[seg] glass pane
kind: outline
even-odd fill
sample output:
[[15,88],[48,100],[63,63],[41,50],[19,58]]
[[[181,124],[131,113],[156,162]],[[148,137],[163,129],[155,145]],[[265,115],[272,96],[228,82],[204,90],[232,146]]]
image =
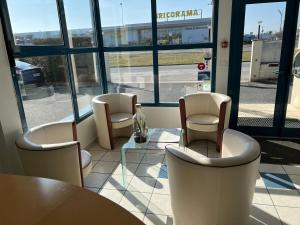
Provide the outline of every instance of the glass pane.
[[59,19],[57,9],[56,0],[45,0],[41,1],[37,0],[26,1],[22,0],[7,0],[7,2],[10,18],[11,24],[16,45],[58,45],[63,44],[63,40],[61,34]]
[[147,46],[152,44],[152,34],[151,11],[151,0],[99,0],[102,28],[102,32],[103,36],[104,46],[108,47],[127,46]]
[[212,22],[213,0],[201,0],[203,1],[193,0],[184,1],[180,0],[157,0],[157,8],[158,44],[162,45],[183,44],[208,43],[212,41]]
[[105,60],[107,71],[106,70],[108,84],[108,88],[110,93],[120,93],[124,92],[137,94],[138,98],[138,102],[154,102],[154,96],[153,73],[153,61],[152,52],[148,51],[141,52],[113,52],[105,53]]
[[[287,109],[286,114],[285,127],[288,128],[300,128],[300,52],[300,41],[299,29],[298,29],[296,35],[295,45],[294,50],[294,55],[293,59],[294,59],[290,83],[289,94]],[[300,26],[300,13],[299,11],[298,18],[298,27]]]
[[91,1],[89,0],[77,0],[75,5],[73,0],[64,0],[64,5],[67,25],[69,38],[70,47],[87,47],[96,46],[95,32],[92,20],[92,16]]
[[211,49],[192,49],[190,50],[171,50],[159,51],[159,80],[160,102],[178,102],[178,99],[182,96],[200,91],[211,91]]
[[102,93],[98,72],[97,53],[87,53],[81,54],[71,55],[72,67],[75,82],[75,86],[77,95],[77,99],[79,110],[79,115],[81,116],[91,111],[91,101],[93,97]]
[[46,123],[63,120],[73,120],[73,111],[71,97],[70,93],[66,58],[63,56],[46,56],[44,57],[33,57],[16,59],[16,71],[23,101],[23,104],[27,121],[28,127],[32,127]]
[[238,126],[273,127],[273,123],[277,88],[278,75],[280,60],[282,41],[282,24],[284,24],[285,7],[286,3],[284,2],[278,2],[274,3],[250,4],[246,6],[243,49],[240,88],[240,93],[238,119]]

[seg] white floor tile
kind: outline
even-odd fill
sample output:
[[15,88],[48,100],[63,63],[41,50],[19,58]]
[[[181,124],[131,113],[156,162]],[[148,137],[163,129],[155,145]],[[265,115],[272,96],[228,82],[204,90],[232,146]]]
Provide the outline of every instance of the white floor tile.
[[300,190],[300,175],[289,175],[289,176],[293,183],[295,187],[296,188]]
[[261,171],[259,172],[271,173],[284,174],[286,173],[281,165],[275,164],[265,164],[261,163],[260,166],[259,170]]
[[92,171],[94,172],[103,173],[112,173],[119,163],[117,162],[111,162],[100,161],[93,167]]
[[250,218],[249,225],[281,225],[281,223],[274,206],[264,205],[253,205],[251,209],[251,214]]
[[273,204],[272,200],[267,190],[263,188],[256,188],[253,199],[253,203],[256,204],[273,205]]
[[100,195],[105,197],[116,203],[120,203],[121,200],[125,192],[125,191],[118,190],[102,189],[99,193]]
[[284,225],[299,225],[300,223],[300,208],[296,208],[280,207],[276,207],[278,213],[281,220],[283,224]]
[[137,217],[139,220],[143,221],[145,216],[145,213],[135,212],[131,211],[130,213]]
[[109,176],[109,174],[94,173],[90,173],[85,179],[84,177],[84,184],[86,187],[101,188],[102,186],[105,182]]
[[157,178],[157,180],[153,193],[158,194],[170,194],[169,186],[169,182],[168,179],[162,178]]
[[145,154],[146,153],[134,152],[126,152],[126,156],[125,154],[126,159],[126,163],[140,163]]
[[120,203],[120,205],[126,209],[126,210],[131,211],[145,213],[147,209],[151,195],[150,193],[132,192],[126,191],[125,194]]
[[300,165],[283,165],[283,167],[287,174],[292,175],[300,175]]
[[[135,173],[137,169],[139,164],[137,163],[126,163],[126,166],[127,170],[126,169],[127,176],[131,175],[135,175],[133,174]],[[113,174],[120,175],[122,175],[123,171],[122,170],[122,164],[120,163],[114,171]]]
[[[123,176],[121,175],[116,175],[114,174],[110,176],[102,187],[102,188],[109,189],[122,190],[126,190],[126,189],[123,185]],[[134,176],[127,176],[127,183],[130,183],[133,177]]]
[[173,221],[172,217],[165,215],[148,214],[146,214],[144,219],[144,223],[147,225],[173,225]]
[[103,156],[103,154],[104,156],[106,152],[105,151],[101,151],[91,150],[92,151],[88,151],[90,152],[92,156],[92,160],[100,160]]
[[269,189],[269,192],[271,196],[271,200],[272,199],[275,206],[296,207],[300,207],[300,196],[298,191],[296,190],[287,190],[273,189]]
[[161,164],[154,165],[146,164],[140,164],[137,169],[135,173],[137,177],[138,176],[144,176],[142,177],[147,176],[157,178],[159,176],[160,168]]
[[93,192],[98,193],[99,192],[99,188],[87,187],[84,188],[86,189]]
[[155,185],[156,183],[156,179],[149,177],[137,177],[135,175],[129,184],[128,190],[130,191],[137,192],[152,193]]
[[118,162],[120,161],[121,153],[118,151],[110,151],[106,152],[104,156],[101,159],[101,161],[111,161]]
[[142,160],[141,163],[152,164],[162,163],[164,159],[165,155],[164,154],[160,154],[158,153],[156,154],[145,154],[145,155]]
[[148,208],[147,213],[150,213],[162,215],[172,215],[172,211],[171,206],[170,196],[168,195],[152,194],[150,202]]

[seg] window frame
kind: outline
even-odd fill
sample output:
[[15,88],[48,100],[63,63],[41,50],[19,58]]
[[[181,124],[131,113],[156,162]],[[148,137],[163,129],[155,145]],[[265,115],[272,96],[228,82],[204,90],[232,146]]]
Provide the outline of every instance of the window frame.
[[161,102],[159,95],[159,72],[158,51],[163,50],[206,49],[208,48],[212,49],[211,87],[211,92],[215,92],[216,74],[217,37],[218,23],[218,10],[219,0],[213,0],[212,23],[212,41],[204,43],[167,45],[159,45],[157,42],[157,9],[156,0],[151,0],[152,40],[152,45],[146,46],[104,47],[103,41],[99,0],[90,0],[93,26],[95,30],[95,38],[97,42],[95,47],[76,47],[70,48],[68,37],[68,32],[63,0],[56,0],[61,32],[63,41],[63,45],[53,45],[33,46],[15,45],[7,4],[7,0],[0,1],[0,10],[2,26],[10,65],[17,98],[18,105],[23,128],[24,131],[28,130],[25,113],[15,71],[15,58],[56,55],[66,55],[68,64],[67,69],[69,72],[68,76],[70,85],[74,119],[78,123],[82,121],[94,113],[92,111],[80,116],[78,105],[71,59],[71,54],[90,53],[97,53],[97,73],[101,85],[99,87],[103,94],[108,93],[105,58],[104,54],[111,52],[124,52],[151,51],[153,56],[153,67],[154,103],[142,103],[143,106],[160,107],[178,107],[178,102]]

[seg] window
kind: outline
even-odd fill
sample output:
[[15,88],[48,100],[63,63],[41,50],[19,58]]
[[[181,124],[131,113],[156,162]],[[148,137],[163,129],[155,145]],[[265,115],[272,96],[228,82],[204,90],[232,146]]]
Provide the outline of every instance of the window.
[[108,0],[76,0],[46,0],[42,1],[2,0],[0,4],[0,13],[4,15],[4,24],[11,33],[5,34],[10,43],[14,43],[11,47],[16,63],[14,81],[17,89],[16,93],[20,93],[20,113],[22,120],[27,122],[27,126],[31,127],[48,122],[73,119],[80,121],[92,113],[91,101],[94,96],[104,93],[133,93],[137,94],[139,102],[150,106],[176,105],[180,96],[199,91],[210,91],[213,87],[215,51],[213,42],[216,32],[212,32],[213,23],[214,1],[208,0],[190,0],[186,1],[174,0]]
[[152,52],[148,51],[141,51],[137,52],[112,52],[106,53],[105,57],[107,72],[106,70],[107,81],[109,92],[114,93],[119,93],[123,92],[128,93],[133,93],[137,94],[139,102],[147,102],[154,103],[153,69],[153,65]]
[[33,127],[45,123],[63,120],[73,120],[73,111],[69,83],[66,57],[62,56],[44,56],[42,57],[29,57],[16,59],[16,67],[15,67],[24,107],[28,127]]
[[45,0],[41,1],[37,0],[26,1],[20,0],[7,0],[7,4],[9,12],[11,25],[14,37],[14,41],[16,45],[59,45],[63,44],[63,41],[61,33],[59,20],[56,3],[56,0]]
[[148,46],[152,44],[152,34],[151,11],[151,0],[99,0],[100,11],[101,15],[101,23],[103,36],[104,46],[107,47],[134,46]]
[[97,62],[98,57],[97,53],[87,53],[81,54],[71,55],[71,59],[73,67],[72,66],[74,80],[75,82],[75,87],[77,96],[77,100],[79,109],[79,116],[82,116],[86,114],[91,111],[91,102],[92,98],[102,93],[101,85],[99,79],[100,77],[98,73],[98,68],[99,66]]
[[157,0],[157,24],[158,30],[157,34],[158,44],[163,45],[188,44],[205,43],[211,42],[212,38],[212,34],[211,30],[212,26],[212,19],[213,5],[211,0],[204,0],[200,1],[194,0],[184,1],[184,5],[181,0]]
[[[91,9],[90,0],[77,0],[75,5],[73,0],[64,0],[64,6],[69,38],[69,43],[70,47],[87,47],[96,46],[95,32],[92,20],[92,13]],[[80,10],[77,9],[80,8]]]
[[[177,102],[180,97],[189,94],[194,93],[198,91],[211,91],[211,49],[190,49],[186,50],[171,50],[159,51],[159,84],[160,102]],[[203,68],[198,69],[199,62]]]

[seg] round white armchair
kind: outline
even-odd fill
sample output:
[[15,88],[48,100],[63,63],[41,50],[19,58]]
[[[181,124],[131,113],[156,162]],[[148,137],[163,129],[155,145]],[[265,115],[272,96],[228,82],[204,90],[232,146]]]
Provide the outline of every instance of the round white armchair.
[[256,179],[258,171],[260,159],[260,146],[254,139],[242,133],[228,129],[223,133],[223,142],[221,158],[209,158],[191,153],[175,146],[171,145],[166,146],[167,165],[171,197],[171,204],[173,212],[174,225],[244,225],[248,224],[250,209],[255,188]]
[[78,186],[84,186],[83,177],[87,176],[91,170],[92,164],[91,154],[85,150],[80,150],[80,144],[77,140],[76,122],[58,122],[56,123],[49,123],[31,129],[16,139],[16,143],[22,163],[25,174],[26,175],[49,178],[60,180],[71,183]]

